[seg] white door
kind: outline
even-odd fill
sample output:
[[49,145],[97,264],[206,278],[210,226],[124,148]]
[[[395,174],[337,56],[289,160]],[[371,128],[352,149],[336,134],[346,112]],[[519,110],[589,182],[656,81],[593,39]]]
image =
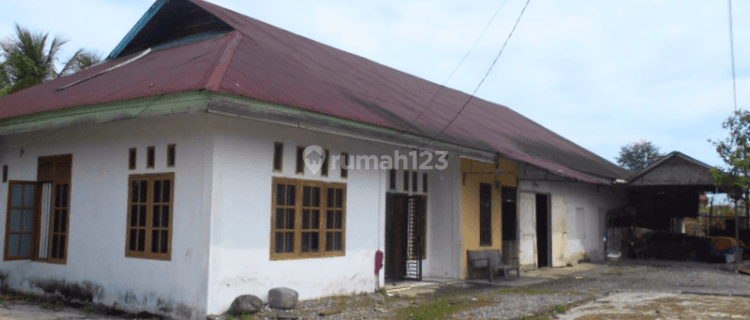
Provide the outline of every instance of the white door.
[[519,193],[519,205],[520,209],[519,220],[520,247],[519,258],[519,263],[522,265],[528,265],[537,266],[536,227],[536,207],[535,209],[536,199],[535,194],[531,193]]

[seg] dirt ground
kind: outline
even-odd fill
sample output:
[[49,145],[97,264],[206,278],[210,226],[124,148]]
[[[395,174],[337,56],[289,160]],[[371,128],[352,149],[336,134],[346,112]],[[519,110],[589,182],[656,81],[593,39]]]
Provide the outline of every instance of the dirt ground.
[[557,316],[562,320],[596,320],[619,319],[697,319],[750,319],[750,301],[747,297],[702,295],[663,293],[619,293],[573,308],[564,314]]
[[[646,260],[614,262],[607,264],[583,264],[575,267],[534,270],[521,274],[528,279],[544,278],[548,281],[514,288],[472,284],[466,282],[432,283],[416,289],[422,293],[411,294],[386,295],[379,293],[340,296],[300,301],[295,309],[285,312],[266,309],[261,313],[244,317],[244,319],[486,319],[568,319],[584,320],[607,319],[750,319],[750,276],[734,272],[736,266],[696,263]],[[134,319],[147,317],[117,317],[104,315],[83,307],[55,306],[31,299],[0,297],[0,319]],[[210,319],[240,319],[219,314]],[[508,284],[499,279],[496,284]]]

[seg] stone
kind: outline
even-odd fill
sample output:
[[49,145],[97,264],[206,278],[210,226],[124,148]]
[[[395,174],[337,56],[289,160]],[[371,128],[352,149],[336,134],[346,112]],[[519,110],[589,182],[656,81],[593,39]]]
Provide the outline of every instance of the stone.
[[289,288],[282,287],[280,288],[274,288],[268,291],[268,306],[274,309],[279,309],[286,310],[293,309],[296,305],[298,298],[298,294],[296,291]]
[[252,314],[256,313],[262,310],[263,304],[262,300],[258,297],[253,295],[241,295],[236,298],[231,305],[230,309],[230,313],[233,315]]

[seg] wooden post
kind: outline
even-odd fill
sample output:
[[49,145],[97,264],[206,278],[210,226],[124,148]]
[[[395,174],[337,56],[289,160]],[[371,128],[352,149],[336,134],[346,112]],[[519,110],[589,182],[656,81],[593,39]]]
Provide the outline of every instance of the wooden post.
[[[714,202],[714,198],[712,197],[710,202],[709,221],[708,231],[705,233],[709,236],[710,236],[711,230],[713,223],[713,216],[714,208],[713,204]],[[715,197],[715,194],[714,195]]]
[[734,212],[735,218],[735,240],[736,238],[739,242],[739,215],[738,200],[735,200],[735,208]]

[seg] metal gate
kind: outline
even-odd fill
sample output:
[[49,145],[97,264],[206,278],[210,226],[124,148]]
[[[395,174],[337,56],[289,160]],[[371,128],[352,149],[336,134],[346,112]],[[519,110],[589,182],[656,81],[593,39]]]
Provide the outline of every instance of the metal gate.
[[403,278],[417,280],[422,280],[422,263],[424,244],[424,238],[425,206],[425,197],[421,196],[412,196],[408,198],[408,204],[407,219],[408,223],[407,232],[407,248],[406,271]]

